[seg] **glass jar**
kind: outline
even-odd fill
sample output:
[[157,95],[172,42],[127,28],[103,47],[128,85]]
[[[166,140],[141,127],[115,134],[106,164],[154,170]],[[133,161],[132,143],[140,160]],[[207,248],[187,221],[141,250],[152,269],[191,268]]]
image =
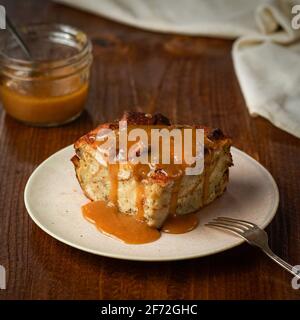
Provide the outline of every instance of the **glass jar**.
[[37,24],[18,29],[29,48],[32,58],[31,60],[26,59],[22,51],[12,36],[6,30],[5,34],[1,33],[0,42],[0,98],[7,113],[16,119],[30,125],[41,126],[55,126],[69,122],[77,118],[83,111],[88,92],[90,67],[92,62],[92,46],[90,41],[84,33],[77,29],[66,25],[56,24]]

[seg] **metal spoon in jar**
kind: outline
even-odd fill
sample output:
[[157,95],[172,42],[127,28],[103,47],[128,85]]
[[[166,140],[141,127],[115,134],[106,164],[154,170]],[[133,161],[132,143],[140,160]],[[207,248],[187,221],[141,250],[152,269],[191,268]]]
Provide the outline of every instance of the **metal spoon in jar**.
[[33,60],[32,56],[29,49],[27,45],[14,25],[11,21],[7,15],[6,17],[6,22],[8,30],[9,30],[19,45],[23,52],[29,60]]

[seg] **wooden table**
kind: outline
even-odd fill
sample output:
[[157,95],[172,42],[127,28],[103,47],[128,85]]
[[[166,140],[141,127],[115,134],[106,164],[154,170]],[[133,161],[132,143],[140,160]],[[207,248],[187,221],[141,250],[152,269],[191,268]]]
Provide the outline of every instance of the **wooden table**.
[[189,123],[195,122],[221,128],[233,137],[234,145],[250,154],[266,167],[277,181],[280,193],[280,205],[276,216],[267,230],[270,237],[270,244],[274,251],[292,264],[300,264],[300,140],[276,128],[262,118],[250,118],[233,69],[231,54],[232,41],[195,37],[191,38],[147,32],[115,23],[99,17],[47,1],[2,1],[11,17],[20,23],[45,22],[60,22],[78,27],[86,32],[91,37],[94,47],[94,59],[91,78],[91,88],[86,111],[76,122],[62,127],[49,129],[27,127],[10,118],[0,109],[0,185],[0,264],[4,265],[8,273],[8,290],[0,290],[0,299],[117,299],[121,298],[138,299],[300,299],[300,292],[292,289],[290,275],[267,258],[259,251],[245,244],[229,251],[208,257],[186,261],[159,263],[130,262],[101,257],[79,251],[55,240],[42,231],[31,221],[24,207],[23,192],[27,180],[35,168],[50,155],[69,144],[100,122],[114,120],[125,110],[160,111],[170,117],[174,122]]

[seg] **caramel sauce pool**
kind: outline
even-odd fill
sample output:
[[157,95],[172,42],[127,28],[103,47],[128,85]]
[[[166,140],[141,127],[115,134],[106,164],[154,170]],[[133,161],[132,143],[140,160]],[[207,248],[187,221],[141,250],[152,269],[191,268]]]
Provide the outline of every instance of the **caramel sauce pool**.
[[180,215],[174,216],[176,215],[170,215],[167,219],[162,227],[161,231],[166,232],[164,233],[178,234],[185,233],[191,231],[197,227],[199,221],[197,216],[196,213],[189,213],[191,214]]
[[115,206],[107,206],[104,201],[95,201],[87,204],[82,207],[82,211],[85,218],[91,222],[95,224],[98,229],[105,234],[113,236],[129,244],[140,244],[152,242],[160,238],[160,233],[157,229],[151,228],[144,222],[138,220],[131,216],[118,212]]
[[[83,206],[82,209],[83,216],[89,221],[93,223],[102,233],[119,239],[128,244],[142,244],[156,241],[160,238],[161,234],[159,230],[149,227],[144,221],[136,219],[134,216],[127,215],[119,212],[115,206],[107,206],[104,201],[93,201]],[[168,233],[178,234],[188,232],[194,229],[198,224],[198,219],[195,213],[179,216],[172,215],[167,220],[161,231]]]

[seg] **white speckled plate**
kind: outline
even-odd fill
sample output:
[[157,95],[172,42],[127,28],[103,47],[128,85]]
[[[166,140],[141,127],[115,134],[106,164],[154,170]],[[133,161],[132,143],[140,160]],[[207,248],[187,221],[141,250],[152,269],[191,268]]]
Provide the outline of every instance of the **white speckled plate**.
[[81,214],[81,206],[88,202],[83,194],[75,177],[74,169],[70,159],[73,155],[73,147],[69,146],[59,151],[47,159],[33,172],[25,188],[25,205],[30,216],[39,227],[54,238],[78,249],[99,255],[121,259],[151,261],[176,260],[200,257],[220,252],[241,244],[243,240],[233,235],[204,226],[206,222],[217,216],[228,216],[251,221],[263,228],[267,226],[275,215],[278,206],[279,198],[277,186],[270,173],[255,160],[236,148],[232,148],[234,167],[230,168],[230,180],[227,190],[224,195],[208,206],[200,211],[200,224],[195,230],[181,235],[163,234],[158,241],[141,245],[128,245],[104,235],[96,229],[94,225],[86,221]]

